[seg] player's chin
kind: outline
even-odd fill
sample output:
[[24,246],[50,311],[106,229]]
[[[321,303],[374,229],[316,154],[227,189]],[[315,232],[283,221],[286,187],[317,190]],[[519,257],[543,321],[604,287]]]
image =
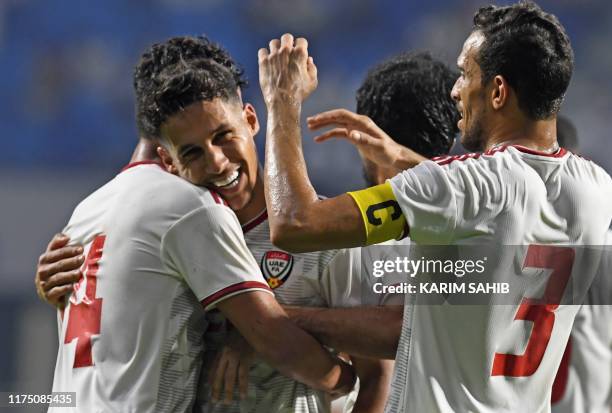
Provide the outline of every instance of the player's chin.
[[241,171],[238,181],[235,185],[229,187],[213,188],[217,193],[223,197],[230,207],[232,209],[236,211],[242,209],[247,204],[250,197],[250,192],[248,175]]

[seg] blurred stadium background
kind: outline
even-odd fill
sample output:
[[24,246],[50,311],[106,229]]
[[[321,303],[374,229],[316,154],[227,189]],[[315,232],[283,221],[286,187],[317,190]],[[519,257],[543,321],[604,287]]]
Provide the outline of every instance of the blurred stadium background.
[[[57,345],[55,315],[51,308],[37,301],[33,282],[35,262],[51,236],[62,228],[78,201],[114,175],[128,160],[137,137],[133,116],[132,69],[143,49],[152,43],[175,35],[204,33],[225,46],[244,67],[251,84],[244,97],[255,105],[264,126],[266,116],[257,81],[256,50],[286,31],[307,37],[320,74],[319,89],[306,104],[305,115],[336,107],[354,108],[354,93],[369,67],[389,55],[408,50],[430,50],[452,65],[470,28],[472,14],[482,1],[431,0],[427,2],[380,0],[331,1],[327,0],[136,0],[76,1],[0,0],[0,121],[4,154],[0,169],[0,281],[0,326],[4,336],[0,343],[0,391],[49,392]],[[612,3],[604,0],[550,0],[539,3],[547,10],[557,14],[569,32],[576,55],[575,73],[562,112],[572,119],[578,128],[582,152],[612,171],[610,132],[612,69]],[[358,153],[342,141],[315,145],[306,132],[305,145],[311,176],[320,193],[332,195],[363,185]],[[264,134],[260,132],[258,146],[262,154]]]

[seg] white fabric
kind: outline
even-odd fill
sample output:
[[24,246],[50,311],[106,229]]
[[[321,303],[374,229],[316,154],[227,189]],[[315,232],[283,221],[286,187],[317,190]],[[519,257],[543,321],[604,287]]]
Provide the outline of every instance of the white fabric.
[[[426,162],[391,179],[393,191],[407,219],[412,240],[419,244],[458,244],[499,246],[520,245],[526,254],[528,245],[602,245],[612,217],[612,182],[609,175],[595,164],[562,150],[553,156],[540,155],[520,147],[508,146],[480,155],[472,155]],[[556,310],[552,332],[541,362],[534,373],[519,378],[492,374],[495,353],[521,355],[530,338],[533,322],[514,320],[519,305],[406,305],[401,339],[398,347],[392,392],[386,412],[524,412],[537,413],[550,411],[550,395],[552,383],[563,353],[578,306],[562,305]],[[522,297],[540,297],[551,270],[521,270],[520,265],[526,257],[516,256],[519,266],[509,262],[507,268],[525,283],[526,293],[512,291],[513,302],[519,303]],[[583,297],[599,263],[587,261],[587,256],[576,253],[571,279],[574,297]],[[493,271],[493,279],[507,277],[506,268]]]
[[[264,210],[259,216],[243,226],[247,245],[266,276],[281,275],[273,281],[275,297],[281,304],[323,307],[344,307],[361,305],[365,297],[371,300],[379,300],[383,297],[368,297],[368,280],[362,272],[362,251],[358,248],[294,254],[282,250],[271,243],[269,225]],[[234,394],[234,401],[229,407],[220,404],[212,405],[208,402],[208,394],[210,390],[206,381],[202,379],[198,393],[197,411],[217,413],[257,412],[274,413],[288,412],[297,413],[324,413],[330,411],[330,398],[322,392],[314,390],[281,374],[266,363],[259,362],[252,367],[249,374],[248,399],[240,401],[238,394]],[[216,320],[223,327],[215,332],[206,334],[207,347],[217,351],[223,346],[224,324],[222,320]],[[214,351],[206,357],[205,368],[211,364],[214,358]],[[265,260],[273,253],[280,258]]]
[[608,231],[607,239],[606,262],[602,263],[601,270],[602,282],[609,282],[604,285],[597,284],[595,288],[590,290],[586,301],[577,314],[570,337],[571,343],[567,381],[562,396],[557,402],[552,404],[552,413],[578,413],[582,412],[597,413],[610,413],[612,406],[612,307],[611,303],[612,269],[612,231]]
[[[105,237],[97,262],[93,261],[84,267],[85,279],[76,289],[59,325],[60,343],[52,390],[76,392],[77,404],[76,409],[58,408],[49,411],[112,412],[188,411],[193,404],[204,351],[203,334],[206,328],[204,309],[199,301],[214,298],[207,304],[211,307],[221,300],[239,292],[267,289],[256,264],[246,248],[238,222],[231,210],[217,203],[207,190],[193,186],[152,164],[130,167],[80,203],[64,231],[73,242],[85,245],[87,255],[94,239]],[[74,368],[76,347],[87,342],[86,332],[91,338],[91,349],[82,354],[91,354],[91,363]],[[88,302],[100,303],[100,313],[82,314]],[[78,337],[65,339],[70,326],[79,330]],[[99,330],[90,325],[97,319],[100,324]],[[77,321],[79,316],[90,321]]]

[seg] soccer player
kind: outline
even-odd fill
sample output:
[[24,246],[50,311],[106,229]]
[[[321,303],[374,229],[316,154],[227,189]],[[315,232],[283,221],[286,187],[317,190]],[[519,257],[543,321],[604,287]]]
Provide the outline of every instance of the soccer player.
[[[612,179],[596,164],[569,153],[556,144],[555,120],[573,69],[573,55],[568,37],[557,19],[530,2],[503,7],[489,6],[477,10],[473,31],[465,42],[457,63],[462,72],[451,93],[461,112],[460,128],[464,147],[484,153],[424,161],[409,156],[403,160],[419,164],[380,186],[320,201],[309,183],[300,147],[299,122],[302,102],[316,87],[316,68],[307,51],[307,41],[287,34],[259,51],[260,83],[268,111],[266,151],[266,189],[272,240],[285,249],[300,251],[361,245],[400,237],[406,228],[416,244],[489,245],[494,246],[521,245],[523,254],[511,269],[518,278],[525,271],[540,275],[534,279],[521,277],[527,283],[525,291],[511,291],[517,305],[477,306],[407,306],[396,361],[393,389],[387,407],[388,412],[415,411],[516,411],[545,412],[550,410],[550,391],[578,306],[560,305],[567,282],[572,278],[573,293],[582,298],[600,260],[596,255],[579,253],[566,245],[602,245],[612,217]],[[502,268],[493,268],[492,279],[503,279]],[[541,287],[547,285],[543,299]]]
[[[130,164],[119,175],[85,199],[75,210],[64,232],[75,242],[83,245],[86,256],[82,275],[60,318],[60,343],[52,391],[76,391],[77,411],[187,411],[193,407],[204,353],[205,312],[218,308],[264,359],[292,378],[303,381],[314,388],[333,393],[347,392],[355,380],[350,367],[321,348],[315,340],[290,322],[270,291],[245,243],[236,216],[217,193],[193,185],[166,172],[154,161]],[[168,86],[183,82],[205,86],[195,98],[200,102],[239,102],[238,87],[231,72],[211,59],[201,59],[187,71],[165,71],[162,78],[150,80]],[[188,106],[193,95],[175,95],[173,103]],[[185,168],[184,175],[195,171]]]
[[[596,282],[589,292],[575,319],[567,346],[552,389],[552,413],[598,412],[609,413],[612,408],[612,306],[608,295],[611,289]],[[564,116],[558,116],[557,121],[557,139],[560,146],[577,153],[579,149],[579,142],[576,129],[571,120]],[[612,229],[608,233],[606,245],[612,245]],[[604,263],[601,267],[603,272],[612,268],[611,263]],[[612,255],[608,251],[607,260],[612,259]],[[605,278],[607,274],[600,274]]]
[[[359,292],[352,291],[346,275],[352,272],[356,276],[358,252],[349,250],[293,255],[272,246],[267,225],[263,184],[254,143],[258,125],[254,109],[249,103],[243,104],[239,93],[232,94],[224,85],[202,83],[192,77],[213,53],[207,50],[212,46],[202,39],[176,38],[155,46],[143,56],[135,73],[138,124],[142,136],[160,136],[161,147],[159,153],[168,169],[195,184],[212,188],[224,198],[242,223],[248,246],[259,262],[264,275],[276,298],[283,303],[333,306],[354,304],[362,298]],[[242,409],[272,412],[290,408],[297,412],[329,411],[329,398],[327,394],[282,375],[267,363],[257,363],[249,374],[250,390],[243,389],[246,400],[233,402],[231,406],[210,406],[206,381],[202,379],[198,403],[200,410],[238,411]],[[361,411],[380,411],[384,407],[391,371],[382,361],[353,358],[353,363],[362,380],[357,405]],[[219,313],[209,312],[209,318],[216,328],[206,336],[207,350],[218,350],[227,325]],[[239,367],[224,348],[220,365],[227,370],[231,385]],[[57,287],[57,276],[48,272],[42,278],[49,283],[36,282],[43,296]],[[205,357],[204,372],[213,367],[212,357]],[[136,152],[151,156],[151,152],[144,143]],[[223,64],[232,61],[227,55],[214,60]],[[222,382],[215,381],[215,394],[220,393]],[[242,81],[239,70],[232,70],[233,75]],[[52,260],[44,257],[45,267]],[[61,249],[52,253],[62,254]]]

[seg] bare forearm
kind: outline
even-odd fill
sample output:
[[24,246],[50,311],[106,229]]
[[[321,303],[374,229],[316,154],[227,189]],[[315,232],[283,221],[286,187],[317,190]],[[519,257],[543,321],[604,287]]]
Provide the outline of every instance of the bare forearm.
[[355,356],[394,359],[401,331],[402,319],[402,307],[365,307],[343,308],[315,308],[286,306],[285,309],[291,320],[299,326],[310,333],[323,343],[339,351],[343,351]]
[[315,339],[290,321],[285,313],[271,295],[261,292],[250,292],[236,295],[219,303],[218,308],[230,321],[256,352],[265,360],[284,374],[311,387],[332,393],[343,393],[351,389],[355,378],[351,367],[330,355]]
[[347,193],[331,199],[320,200],[310,182],[303,154],[299,121],[300,117],[301,105],[288,99],[274,101],[268,107],[265,174],[266,202],[268,206],[268,215],[272,242],[282,248],[295,252],[314,251],[363,245],[365,241],[365,232],[359,210]]
[[284,221],[302,221],[309,206],[318,200],[317,195],[308,178],[306,166],[303,154],[300,127],[301,104],[290,98],[275,100],[268,108],[268,114],[266,144],[265,178],[266,190],[266,200],[268,207],[268,215],[271,226]]
[[[291,328],[286,325],[276,346],[270,347],[269,344],[261,348],[257,349],[264,359],[284,374],[311,387],[333,394],[341,395],[350,391],[355,380],[355,376],[351,366],[333,356],[325,350],[309,335],[295,326]],[[290,350],[284,351],[277,350],[284,347]],[[292,324],[288,320],[287,324]]]

